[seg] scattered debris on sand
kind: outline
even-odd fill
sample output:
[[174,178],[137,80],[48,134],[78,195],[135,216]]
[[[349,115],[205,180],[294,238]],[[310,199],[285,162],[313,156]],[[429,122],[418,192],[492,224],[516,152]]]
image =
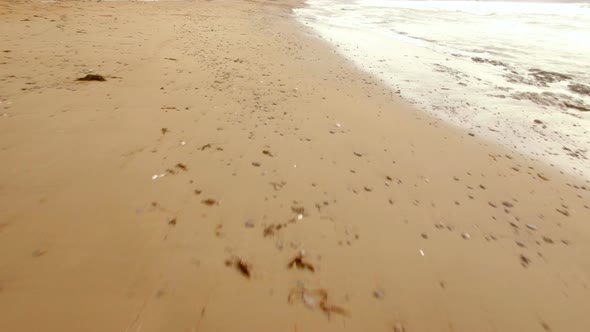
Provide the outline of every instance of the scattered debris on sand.
[[236,265],[238,269],[245,277],[250,278],[251,276],[251,265],[242,259],[239,259],[236,264]]
[[337,314],[348,317],[351,316],[349,311],[340,306],[334,305],[328,302],[328,292],[324,289],[312,289],[314,290],[307,289],[303,286],[299,285],[290,291],[287,299],[289,304],[292,304],[300,301],[308,308],[312,310],[316,309],[318,306],[327,316],[329,320],[332,314]]
[[570,215],[568,210],[567,209],[563,209],[557,208],[556,211],[563,215],[567,217],[569,217],[569,215]]
[[210,198],[206,199],[205,199],[201,201],[204,204],[208,206],[212,206],[218,204],[219,204],[217,200]]
[[263,236],[266,237],[271,236],[275,234],[276,227],[273,223],[273,225],[270,225],[264,228],[263,232]]
[[513,206],[514,205],[510,202],[506,201],[502,201],[502,205],[508,208],[512,208]]
[[106,81],[105,77],[101,75],[97,74],[88,74],[85,76],[77,79],[77,81],[102,81],[100,82]]
[[299,269],[306,269],[312,272],[315,272],[315,268],[314,265],[304,260],[304,251],[302,250],[299,254],[292,258],[288,265],[288,268],[292,268],[295,267]]
[[184,171],[187,171],[188,169],[188,168],[185,164],[181,163],[177,163],[175,166],[175,167],[180,169]]
[[296,205],[291,207],[292,212],[299,215],[301,214],[301,215],[305,213],[305,208],[302,206],[298,206]]
[[526,268],[530,264],[531,260],[527,257],[524,255],[522,254],[518,257],[520,257],[520,261],[522,266]]
[[246,262],[243,258],[234,257],[225,261],[225,265],[229,267],[234,266],[243,276],[247,278],[251,278],[252,271],[252,267],[250,263]]
[[274,235],[275,233],[276,232],[283,228],[287,226],[287,224],[272,224],[264,228],[263,232],[263,236],[266,237]]
[[282,181],[280,182],[270,182],[270,185],[274,187],[272,188],[276,191],[278,191],[282,189],[286,184],[286,182]]

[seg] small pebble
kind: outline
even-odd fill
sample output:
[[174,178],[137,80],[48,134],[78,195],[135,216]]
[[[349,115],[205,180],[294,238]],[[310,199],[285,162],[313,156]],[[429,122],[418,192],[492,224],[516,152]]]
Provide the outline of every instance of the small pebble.
[[470,235],[467,233],[462,233],[462,236],[465,240],[469,240],[470,239]]
[[538,229],[536,225],[530,224],[526,224],[526,227],[530,229],[531,230],[536,230]]
[[507,201],[503,201],[502,204],[503,205],[508,208],[512,208],[513,206],[513,204],[512,203]]

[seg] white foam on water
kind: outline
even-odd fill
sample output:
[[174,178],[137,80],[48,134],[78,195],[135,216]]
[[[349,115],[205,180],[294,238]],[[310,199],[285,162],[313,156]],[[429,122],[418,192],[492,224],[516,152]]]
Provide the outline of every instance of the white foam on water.
[[324,0],[309,0],[306,7],[295,10],[296,19],[312,28],[360,67],[381,79],[393,89],[400,91],[403,98],[438,118],[533,157],[543,160],[573,174],[590,178],[590,91],[586,94],[580,90],[590,85],[590,4],[576,4],[450,1]]

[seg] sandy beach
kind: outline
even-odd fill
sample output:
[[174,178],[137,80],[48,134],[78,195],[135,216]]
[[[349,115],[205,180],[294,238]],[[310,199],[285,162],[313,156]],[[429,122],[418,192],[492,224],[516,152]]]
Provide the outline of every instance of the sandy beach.
[[[590,183],[483,140],[475,133],[459,130],[410,107],[373,77],[361,71],[292,17],[291,11],[300,1],[49,2],[0,0],[0,331],[123,331],[393,331],[397,332],[486,331],[587,331],[590,324]],[[77,81],[89,74],[102,76],[106,81]]]

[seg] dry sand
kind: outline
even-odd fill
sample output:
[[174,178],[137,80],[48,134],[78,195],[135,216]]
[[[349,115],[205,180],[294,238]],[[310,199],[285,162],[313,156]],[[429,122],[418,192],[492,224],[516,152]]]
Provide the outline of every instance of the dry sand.
[[[590,217],[588,184],[447,126],[405,106],[373,78],[357,70],[289,17],[292,3],[219,1],[205,2],[60,2],[52,3],[0,1],[0,159],[0,331],[443,331],[587,331],[590,324]],[[286,267],[301,250],[314,271]],[[106,77],[106,82],[77,82],[91,70]],[[236,265],[239,259],[248,266],[249,278]]]

